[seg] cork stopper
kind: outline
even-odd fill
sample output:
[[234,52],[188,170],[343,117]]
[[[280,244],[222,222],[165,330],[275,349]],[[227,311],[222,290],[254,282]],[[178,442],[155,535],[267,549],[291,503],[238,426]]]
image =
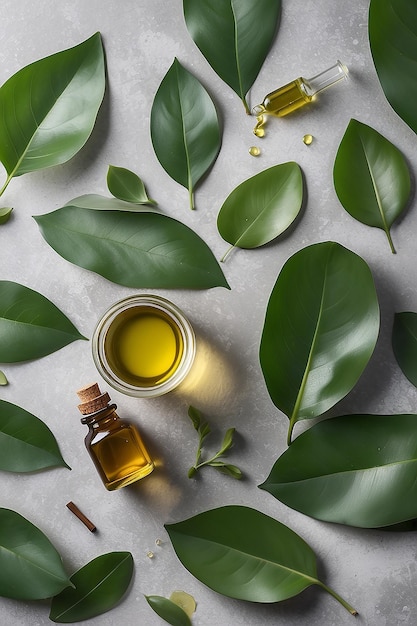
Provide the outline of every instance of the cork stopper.
[[78,406],[79,411],[84,415],[94,413],[102,409],[107,407],[111,400],[109,395],[107,392],[101,393],[98,383],[93,383],[80,389],[76,392],[81,402]]

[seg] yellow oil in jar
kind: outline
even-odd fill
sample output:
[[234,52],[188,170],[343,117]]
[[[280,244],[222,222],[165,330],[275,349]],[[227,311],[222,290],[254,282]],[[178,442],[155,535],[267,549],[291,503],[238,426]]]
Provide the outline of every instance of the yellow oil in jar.
[[269,94],[265,97],[263,104],[266,113],[276,116],[282,117],[288,114],[312,101],[313,96],[307,94],[303,87],[304,83],[303,79],[299,78]]
[[170,315],[156,307],[148,306],[136,306],[122,312],[115,318],[110,326],[105,339],[104,347],[105,355],[110,367],[119,378],[129,384],[139,387],[152,387],[168,380],[175,372],[180,364],[184,350],[184,340],[180,329],[174,319]]

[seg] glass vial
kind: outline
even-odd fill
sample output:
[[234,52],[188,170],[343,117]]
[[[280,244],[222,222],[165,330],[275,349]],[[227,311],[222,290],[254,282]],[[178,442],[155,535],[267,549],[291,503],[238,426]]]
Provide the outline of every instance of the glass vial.
[[253,112],[257,117],[266,114],[282,117],[311,102],[317,94],[332,85],[347,78],[348,74],[348,68],[338,60],[336,64],[312,78],[307,79],[300,77],[267,95],[261,104],[257,105],[253,108]]
[[94,383],[79,390],[77,394],[82,403],[77,406],[84,417],[80,421],[90,428],[85,438],[85,445],[106,488],[110,491],[115,490],[130,484],[150,474],[154,470],[154,465],[136,428],[120,419],[116,412],[116,405],[112,404],[108,392],[101,393],[98,384]]

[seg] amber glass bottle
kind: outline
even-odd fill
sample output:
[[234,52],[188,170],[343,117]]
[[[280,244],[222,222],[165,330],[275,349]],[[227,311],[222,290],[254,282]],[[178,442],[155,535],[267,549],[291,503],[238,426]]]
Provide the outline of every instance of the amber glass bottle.
[[98,384],[94,383],[79,390],[77,394],[82,403],[77,406],[84,416],[80,422],[89,426],[89,431],[85,438],[85,445],[106,488],[111,491],[128,485],[150,474],[154,470],[154,465],[136,428],[120,419],[116,412],[117,405],[112,404],[108,392],[101,393]]

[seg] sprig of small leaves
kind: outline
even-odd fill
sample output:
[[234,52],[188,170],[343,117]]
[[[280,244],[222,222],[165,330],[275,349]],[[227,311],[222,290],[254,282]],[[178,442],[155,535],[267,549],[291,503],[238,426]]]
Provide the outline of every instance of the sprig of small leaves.
[[242,472],[238,467],[224,462],[222,458],[225,454],[233,445],[233,436],[235,432],[235,428],[229,428],[225,434],[220,449],[215,455],[205,461],[201,461],[203,444],[206,438],[211,432],[209,424],[203,420],[201,412],[191,405],[188,410],[188,414],[199,437],[198,445],[195,462],[188,472],[188,478],[194,477],[198,470],[204,466],[209,466],[214,467],[219,471],[228,475],[236,479],[242,479]]

